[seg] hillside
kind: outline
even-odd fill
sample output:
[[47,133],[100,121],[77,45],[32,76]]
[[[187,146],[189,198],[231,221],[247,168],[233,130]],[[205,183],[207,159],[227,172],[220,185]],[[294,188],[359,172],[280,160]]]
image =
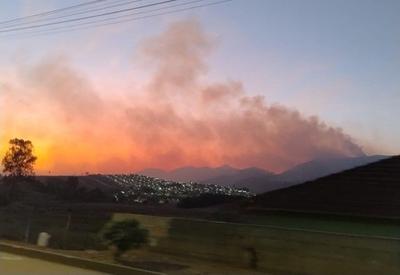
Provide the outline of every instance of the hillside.
[[244,197],[255,196],[248,191],[227,186],[211,185],[201,184],[193,182],[177,182],[135,174],[116,174],[114,175],[96,175],[74,176],[39,176],[35,178],[25,179],[11,179],[0,180],[0,204],[6,205],[18,201],[34,201],[29,198],[36,196],[47,196],[49,200],[68,202],[95,202],[137,204],[170,204],[174,205],[185,199],[207,195],[210,199],[235,200]]
[[235,186],[241,188],[245,187],[255,193],[262,193],[284,188],[301,183],[346,170],[371,163],[387,158],[387,156],[375,155],[373,156],[369,156],[346,158],[336,158],[316,159],[296,166],[280,174],[274,174],[262,169],[256,168],[250,168],[238,170],[234,173],[214,178],[211,178],[201,183]]
[[213,168],[211,167],[194,167],[190,166],[182,167],[169,171],[167,171],[160,169],[151,168],[142,170],[136,173],[143,175],[156,178],[160,178],[168,180],[183,182],[193,181],[194,182],[203,182],[208,180],[214,178],[236,174],[240,170],[227,165]]
[[146,169],[138,172],[138,174],[158,178],[175,181],[187,182],[191,181],[206,184],[215,184],[223,186],[232,186],[240,188],[246,188],[255,193],[261,193],[283,188],[308,181],[356,167],[381,160],[388,157],[378,155],[376,156],[367,156],[347,158],[334,158],[316,159],[296,166],[287,170],[280,174],[274,174],[266,170],[255,167],[240,169],[226,165],[214,168],[210,167],[190,167],[192,166],[178,168],[170,171],[166,171],[159,169]]
[[249,167],[251,168],[238,169],[233,173],[228,174],[210,178],[204,181],[199,182],[205,184],[215,184],[223,186],[234,186],[238,188],[247,188],[253,192],[256,193],[264,192],[269,190],[273,190],[278,188],[282,188],[282,184],[277,180],[276,175],[272,173],[262,169],[254,167]]
[[395,156],[378,162],[359,167],[309,182],[283,189],[274,191],[257,196],[253,202],[248,205],[249,208],[264,209],[279,209],[301,211],[330,212],[348,214],[353,214],[373,216],[383,216],[400,217],[400,156]]
[[325,176],[360,166],[379,161],[388,157],[389,156],[375,155],[368,156],[345,158],[337,158],[315,159],[311,161],[298,165],[278,175],[280,181],[285,182],[301,183],[319,178]]

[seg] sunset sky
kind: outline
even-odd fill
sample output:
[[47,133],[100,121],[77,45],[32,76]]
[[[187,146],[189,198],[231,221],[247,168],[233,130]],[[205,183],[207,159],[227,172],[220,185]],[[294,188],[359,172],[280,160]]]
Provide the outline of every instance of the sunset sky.
[[9,139],[13,136],[33,140],[38,157],[37,172],[59,174],[91,172],[128,172],[150,167],[169,169],[187,165],[200,166],[216,166],[228,164],[238,167],[258,166],[276,172],[315,158],[337,156],[359,156],[365,154],[400,154],[400,0],[348,0],[236,0],[218,5],[99,28],[42,35],[27,31],[9,34],[2,32],[2,21],[85,2],[76,0],[16,0],[0,2],[0,154],[4,154]]

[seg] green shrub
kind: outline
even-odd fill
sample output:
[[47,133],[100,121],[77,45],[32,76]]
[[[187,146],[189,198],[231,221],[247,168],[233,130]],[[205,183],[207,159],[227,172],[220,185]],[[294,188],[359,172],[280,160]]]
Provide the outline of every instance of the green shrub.
[[148,243],[148,236],[149,234],[147,229],[142,228],[137,220],[132,219],[128,220],[114,222],[107,226],[103,233],[103,237],[109,245],[112,245],[116,247],[115,257],[118,258],[125,252],[132,248],[139,248],[144,244]]

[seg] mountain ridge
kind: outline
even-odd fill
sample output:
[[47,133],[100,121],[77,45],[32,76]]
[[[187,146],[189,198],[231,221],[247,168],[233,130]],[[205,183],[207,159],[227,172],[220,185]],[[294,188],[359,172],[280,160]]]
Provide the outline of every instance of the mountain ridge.
[[372,155],[370,156],[335,158],[325,158],[315,159],[295,166],[281,173],[276,174],[261,168],[255,167],[250,167],[241,169],[226,165],[215,167],[204,167],[185,166],[170,171],[154,168],[145,169],[137,172],[138,174],[170,180],[179,181],[192,181],[207,184],[215,184],[225,186],[245,187],[256,193],[260,193],[282,188],[312,180],[359,166],[378,161],[389,157],[382,155]]

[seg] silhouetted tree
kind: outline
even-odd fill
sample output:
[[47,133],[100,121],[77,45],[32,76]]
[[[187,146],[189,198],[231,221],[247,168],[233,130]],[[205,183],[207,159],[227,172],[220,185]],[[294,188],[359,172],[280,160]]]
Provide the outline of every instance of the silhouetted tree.
[[9,141],[9,148],[2,160],[3,171],[7,176],[14,177],[27,177],[34,176],[34,165],[37,159],[37,157],[33,155],[33,145],[31,141],[22,139],[15,138]]

